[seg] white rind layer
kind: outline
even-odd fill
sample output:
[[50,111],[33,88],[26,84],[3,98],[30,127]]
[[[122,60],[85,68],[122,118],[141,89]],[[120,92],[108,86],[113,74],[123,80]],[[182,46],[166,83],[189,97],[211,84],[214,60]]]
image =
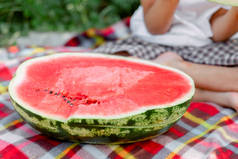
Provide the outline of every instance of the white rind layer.
[[[192,78],[183,72],[179,70],[169,67],[144,60],[125,57],[119,56],[100,54],[102,53],[59,53],[61,54],[48,55],[46,59],[46,56],[36,58],[28,60],[21,64],[18,68],[15,76],[12,80],[9,85],[9,93],[11,97],[17,104],[30,111],[43,117],[50,118],[60,121],[65,122],[68,120],[75,118],[86,119],[117,119],[131,116],[145,112],[152,109],[160,109],[175,106],[183,103],[191,99],[192,99],[193,96],[195,92],[195,87]],[[50,61],[50,60],[62,57],[70,57],[68,56],[75,57],[95,57],[99,58],[118,59],[133,62],[144,64],[157,67],[162,68],[176,72],[180,74],[186,78],[191,86],[191,88],[189,92],[181,98],[180,98],[173,102],[161,105],[154,105],[143,107],[136,111],[119,115],[108,116],[88,115],[83,116],[83,115],[78,116],[76,115],[72,115],[67,119],[64,118],[60,116],[53,114],[47,114],[32,107],[19,98],[15,90],[15,89],[24,79],[25,74],[27,69],[26,69],[29,65],[42,61]]]

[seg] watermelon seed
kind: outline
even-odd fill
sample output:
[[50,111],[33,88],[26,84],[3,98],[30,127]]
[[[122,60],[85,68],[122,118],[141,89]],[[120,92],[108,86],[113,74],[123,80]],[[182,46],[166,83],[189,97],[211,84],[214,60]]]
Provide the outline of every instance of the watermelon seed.
[[35,89],[36,92],[39,92],[41,90],[39,89]]
[[[74,101],[78,101],[82,104],[88,105],[95,104],[100,104],[100,101],[93,99],[91,99],[87,96],[80,93],[76,93],[78,94],[75,96],[70,96],[68,92],[60,91],[57,92],[52,90],[46,89],[44,89],[44,91],[50,93],[48,94],[52,94],[56,96],[61,95],[61,96],[65,102],[71,106],[73,106],[75,105],[71,102]],[[36,89],[35,91],[40,91],[40,89]]]
[[97,103],[97,100],[89,99],[86,101],[86,104],[93,104]]

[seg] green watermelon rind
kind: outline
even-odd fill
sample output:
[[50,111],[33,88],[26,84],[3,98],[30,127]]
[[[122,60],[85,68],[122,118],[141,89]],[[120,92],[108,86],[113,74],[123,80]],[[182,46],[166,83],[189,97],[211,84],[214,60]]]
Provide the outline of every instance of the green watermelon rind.
[[237,1],[237,2],[233,2],[232,0],[232,2],[229,0],[209,0],[209,1],[221,4],[225,5],[234,6],[238,6],[238,1],[238,0]]
[[[140,114],[118,119],[71,119],[66,122],[59,121],[57,120],[44,117],[27,110],[19,105],[12,99],[11,99],[14,106],[16,110],[24,120],[28,122],[33,127],[43,133],[49,136],[62,140],[66,140],[75,142],[79,142],[97,144],[104,144],[108,143],[113,144],[118,144],[131,143],[131,142],[147,140],[165,132],[176,122],[181,118],[186,111],[190,103],[190,100],[176,106],[158,109],[149,110],[145,112]],[[159,120],[157,119],[162,116],[164,116],[163,120]],[[134,125],[131,123],[135,123]]]

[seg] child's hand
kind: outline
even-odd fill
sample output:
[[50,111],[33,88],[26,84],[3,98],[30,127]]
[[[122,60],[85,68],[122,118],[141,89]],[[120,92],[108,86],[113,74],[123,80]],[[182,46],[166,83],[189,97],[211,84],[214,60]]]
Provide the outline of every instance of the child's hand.
[[212,39],[216,42],[218,42],[223,41],[228,39],[236,33],[238,32],[238,7],[233,6],[230,10],[221,9],[216,12],[212,17],[210,21],[211,23],[211,27],[213,32],[213,36]]

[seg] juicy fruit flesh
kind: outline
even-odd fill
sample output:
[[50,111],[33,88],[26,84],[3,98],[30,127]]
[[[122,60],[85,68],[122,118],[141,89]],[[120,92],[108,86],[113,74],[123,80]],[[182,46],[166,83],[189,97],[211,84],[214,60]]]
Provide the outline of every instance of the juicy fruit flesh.
[[53,59],[32,64],[33,65],[27,67],[25,78],[17,88],[17,94],[24,102],[38,110],[45,112],[48,114],[56,114],[64,118],[67,118],[72,115],[91,115],[108,116],[124,114],[130,112],[135,111],[142,107],[149,107],[153,105],[161,105],[172,102],[182,97],[189,92],[192,86],[190,85],[188,80],[178,73],[152,66],[121,60],[100,58],[72,57],[68,56],[68,57]]

